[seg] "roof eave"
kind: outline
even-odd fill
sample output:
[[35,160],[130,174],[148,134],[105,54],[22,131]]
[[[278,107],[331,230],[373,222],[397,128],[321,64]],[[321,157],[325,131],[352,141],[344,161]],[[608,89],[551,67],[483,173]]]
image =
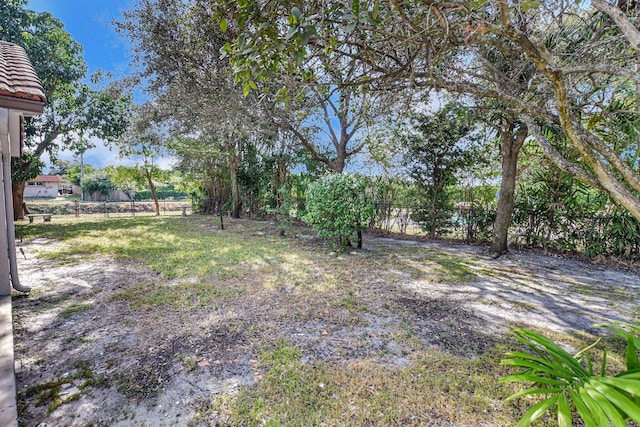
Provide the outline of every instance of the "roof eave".
[[21,112],[28,116],[39,114],[42,114],[44,108],[45,102],[15,97],[4,95],[0,95],[0,108],[7,108],[20,111]]

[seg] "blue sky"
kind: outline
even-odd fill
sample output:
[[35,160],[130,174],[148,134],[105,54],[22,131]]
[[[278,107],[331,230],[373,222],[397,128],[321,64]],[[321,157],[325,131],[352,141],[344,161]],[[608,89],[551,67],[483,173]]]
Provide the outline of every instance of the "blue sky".
[[[39,12],[49,12],[63,23],[66,31],[78,42],[84,47],[83,55],[88,67],[88,75],[99,69],[108,72],[112,72],[116,78],[125,76],[130,72],[129,68],[130,58],[126,40],[122,39],[111,24],[112,20],[119,20],[122,16],[122,12],[132,8],[134,0],[29,0],[29,9]],[[121,164],[132,165],[132,161],[118,158],[118,149],[105,147],[100,140],[93,140],[96,147],[89,150],[85,153],[85,163],[90,164],[95,167],[103,167],[109,164]],[[71,152],[61,151],[58,157],[63,160],[77,160]],[[158,159],[159,166],[165,168],[170,167],[171,159]],[[50,163],[48,158],[43,158],[48,165]]]
[[98,69],[113,72],[117,77],[128,74],[129,57],[126,42],[119,37],[110,23],[114,20],[120,19],[124,10],[130,9],[133,4],[133,0],[29,0],[29,8],[39,12],[49,12],[63,23],[67,32],[84,47],[84,58],[89,68],[89,74]]

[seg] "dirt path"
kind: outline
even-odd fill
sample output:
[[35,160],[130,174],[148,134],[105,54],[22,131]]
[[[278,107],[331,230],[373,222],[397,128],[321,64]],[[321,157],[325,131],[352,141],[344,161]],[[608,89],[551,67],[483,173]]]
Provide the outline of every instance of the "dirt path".
[[463,245],[449,246],[433,243],[423,243],[380,238],[375,243],[392,251],[397,245],[403,245],[431,247],[468,258],[478,279],[454,288],[445,283],[425,283],[418,281],[407,280],[405,287],[430,298],[443,298],[460,303],[488,321],[491,325],[518,324],[535,326],[558,331],[596,331],[591,327],[593,323],[617,320],[628,320],[640,317],[640,274],[632,272],[619,270],[555,256],[547,256],[533,253],[513,251],[510,255],[495,260],[482,254],[483,248]]
[[[410,363],[414,347],[411,341],[398,338],[400,331],[410,328],[422,344],[469,357],[481,353],[503,337],[508,325],[518,324],[566,332],[590,331],[592,323],[608,320],[630,320],[639,318],[640,275],[574,261],[518,252],[496,261],[483,256],[479,248],[421,243],[369,237],[365,243],[367,249],[344,257],[368,256],[381,263],[387,253],[403,253],[392,262],[406,264],[403,268],[375,270],[346,290],[337,287],[332,304],[311,299],[287,285],[254,292],[242,292],[252,283],[226,283],[228,294],[210,306],[190,311],[134,307],[116,296],[141,283],[154,283],[163,279],[139,265],[104,258],[81,264],[67,264],[35,258],[34,250],[60,244],[42,238],[23,242],[22,246],[28,256],[19,263],[23,284],[34,287],[30,297],[14,297],[14,318],[18,388],[21,426],[84,426],[90,423],[96,426],[158,426],[185,425],[212,395],[231,392],[262,377],[261,368],[256,360],[259,348],[283,336],[301,350],[304,361],[330,360],[340,364],[367,358],[398,367]],[[476,277],[465,282],[434,281],[414,275],[407,266],[420,257],[406,248],[427,248],[461,257]],[[202,421],[211,425],[224,419],[224,414],[215,414],[221,418]],[[301,244],[316,245],[315,240],[300,238]]]

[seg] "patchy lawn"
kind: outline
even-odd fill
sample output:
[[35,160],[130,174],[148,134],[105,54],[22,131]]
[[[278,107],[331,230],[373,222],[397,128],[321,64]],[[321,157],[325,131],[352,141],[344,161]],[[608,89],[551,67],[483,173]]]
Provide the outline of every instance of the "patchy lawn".
[[322,245],[307,228],[295,228],[289,237],[281,238],[273,223],[228,219],[222,231],[217,217],[191,216],[187,217],[143,217],[103,220],[53,218],[55,222],[17,226],[25,258],[19,259],[22,283],[34,288],[29,296],[14,296],[14,320],[20,425],[110,426],[233,425],[513,425],[526,408],[526,402],[502,402],[518,385],[496,383],[499,377],[511,372],[498,364],[503,352],[515,346],[508,338],[509,325],[532,327],[576,349],[601,332],[590,327],[594,322],[638,319],[639,275],[551,257],[519,253],[494,261],[482,256],[480,248],[417,243],[365,236],[365,249],[338,255]]

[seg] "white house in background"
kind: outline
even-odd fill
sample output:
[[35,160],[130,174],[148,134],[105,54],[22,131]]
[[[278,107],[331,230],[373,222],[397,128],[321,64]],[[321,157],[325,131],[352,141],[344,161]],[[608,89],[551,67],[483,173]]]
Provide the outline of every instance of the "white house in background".
[[24,198],[55,198],[61,193],[66,183],[59,175],[41,175],[30,181],[28,181],[24,191]]

